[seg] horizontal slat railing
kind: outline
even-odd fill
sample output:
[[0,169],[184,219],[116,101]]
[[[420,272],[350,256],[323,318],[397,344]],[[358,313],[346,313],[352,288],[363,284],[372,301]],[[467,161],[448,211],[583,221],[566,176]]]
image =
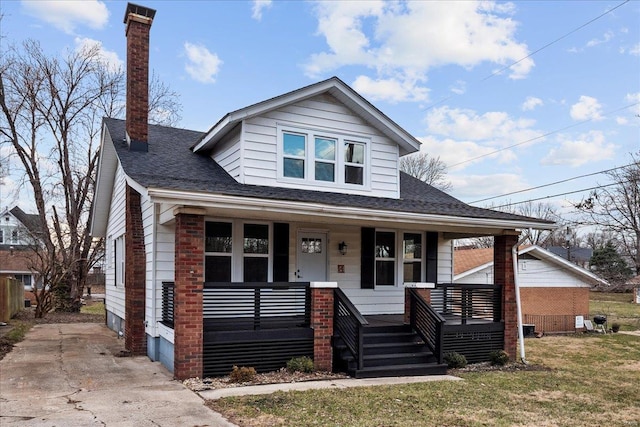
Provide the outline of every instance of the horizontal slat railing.
[[357,369],[362,369],[364,365],[363,350],[363,330],[365,325],[369,325],[367,321],[340,288],[334,289],[334,327],[357,362]]
[[436,311],[440,313],[451,323],[459,320],[459,324],[466,324],[470,321],[475,320],[489,320],[493,322],[500,322],[502,319],[502,288],[500,285],[484,284],[437,284],[435,289],[431,291],[431,305]]
[[162,319],[161,323],[169,327],[174,328],[174,282],[162,282]]
[[442,363],[443,359],[443,349],[442,345],[443,339],[443,326],[446,320],[431,307],[415,289],[409,289],[410,303],[410,323],[412,328],[425,342],[433,353],[436,358],[438,363]]
[[309,283],[291,283],[285,282],[263,283],[213,283],[205,282],[203,290],[203,320],[205,324],[205,330],[227,331],[232,330],[251,330],[302,327],[310,327],[311,311],[311,297]]

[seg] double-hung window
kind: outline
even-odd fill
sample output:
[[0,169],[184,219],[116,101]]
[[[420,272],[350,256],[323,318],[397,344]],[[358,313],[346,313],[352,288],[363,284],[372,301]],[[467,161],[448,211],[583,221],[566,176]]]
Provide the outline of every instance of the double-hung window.
[[124,235],[122,235],[113,240],[113,250],[114,272],[114,286],[125,286],[125,248]]
[[205,227],[205,282],[231,282],[232,258],[232,223],[222,222],[206,222]]
[[269,260],[269,226],[265,224],[244,224],[243,253],[243,277],[244,282],[268,282]]
[[370,144],[369,139],[352,135],[344,135],[331,132],[279,126],[278,171],[278,178],[284,181],[321,186],[366,189],[368,185],[369,149]]

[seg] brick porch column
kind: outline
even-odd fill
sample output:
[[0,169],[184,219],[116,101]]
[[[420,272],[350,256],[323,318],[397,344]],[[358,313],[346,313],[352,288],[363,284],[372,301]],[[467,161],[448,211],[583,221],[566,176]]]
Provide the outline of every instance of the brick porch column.
[[204,210],[182,208],[174,212],[176,218],[175,231],[175,272],[174,305],[174,378],[181,380],[193,377],[203,377],[203,304],[204,260],[204,242],[205,238],[204,221]]
[[337,288],[337,282],[311,282],[311,326],[314,331],[314,368],[317,370],[328,371],[332,371],[332,343],[333,329],[334,307],[334,289]]
[[409,325],[410,321],[410,306],[409,289],[416,289],[419,295],[421,295],[426,302],[430,304],[430,297],[431,289],[435,288],[435,283],[405,283],[404,302],[404,323]]
[[145,293],[146,259],[140,194],[127,184],[125,195],[126,210],[125,215],[125,300],[125,319],[124,334],[125,348],[134,355],[146,355],[145,310]]
[[504,349],[509,355],[511,360],[515,360],[517,355],[517,340],[518,336],[517,321],[517,312],[515,292],[515,286],[513,266],[512,247],[517,243],[518,235],[504,235],[495,237],[494,250],[494,284],[502,286],[502,317],[505,326],[504,335]]

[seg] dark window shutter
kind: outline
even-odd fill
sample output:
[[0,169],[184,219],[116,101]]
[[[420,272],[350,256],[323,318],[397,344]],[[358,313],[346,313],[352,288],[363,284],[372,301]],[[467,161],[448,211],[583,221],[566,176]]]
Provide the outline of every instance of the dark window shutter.
[[289,223],[274,223],[273,228],[273,248],[274,252],[273,261],[273,282],[289,282],[289,274],[288,270],[289,266]]
[[363,227],[361,231],[361,289],[374,289],[375,259],[375,228],[365,228]]
[[438,245],[438,232],[427,232],[426,235],[426,282],[437,283],[437,267]]

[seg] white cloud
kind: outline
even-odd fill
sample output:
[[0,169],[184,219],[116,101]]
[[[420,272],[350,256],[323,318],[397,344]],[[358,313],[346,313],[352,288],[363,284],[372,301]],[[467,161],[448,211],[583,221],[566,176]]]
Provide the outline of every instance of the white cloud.
[[635,92],[637,93],[630,93],[625,96],[625,101],[632,104],[637,104],[632,107],[631,111],[632,111],[634,115],[636,115],[640,117],[640,92]]
[[458,95],[463,95],[466,91],[466,82],[462,80],[457,80],[454,85],[451,86],[450,90],[454,93]]
[[584,95],[579,98],[579,101],[571,106],[570,111],[570,116],[575,120],[583,121],[588,120],[593,120],[595,121],[600,120],[603,118],[601,114],[602,110],[602,106],[597,99],[589,96]]
[[629,54],[635,56],[640,56],[640,43],[638,43],[630,48],[628,51]]
[[355,90],[364,96],[376,100],[386,100],[391,102],[414,101],[427,101],[429,90],[423,87],[419,87],[415,82],[406,81],[401,81],[394,78],[373,80],[367,76],[358,76],[352,85]]
[[185,52],[189,62],[185,65],[185,69],[190,76],[195,80],[202,83],[215,83],[215,78],[223,61],[214,53],[212,53],[204,46],[185,42],[184,45]]
[[529,119],[519,119],[511,118],[507,112],[489,112],[481,114],[469,109],[456,109],[445,106],[430,110],[425,119],[427,126],[427,132],[453,138],[480,141],[496,146],[505,146],[535,138],[541,134],[532,128],[536,121]]
[[456,197],[463,199],[479,198],[492,196],[518,191],[531,186],[523,180],[523,176],[520,174],[498,173],[500,174],[476,175],[457,175],[451,174],[447,175],[447,179],[451,181]]
[[[484,62],[506,66],[525,57],[529,52],[527,46],[514,38],[517,24],[510,16],[514,5],[491,2],[386,2],[382,1],[360,2],[316,2],[316,11],[318,18],[318,34],[324,37],[328,46],[326,51],[313,54],[305,65],[306,73],[314,77],[343,66],[355,65],[368,67],[376,71],[377,77],[370,80],[385,81],[396,79],[404,87],[424,81],[430,68],[454,64],[468,69]],[[532,58],[526,58],[508,70],[510,78],[524,78],[534,66]]]
[[496,153],[494,148],[482,145],[475,141],[463,140],[455,140],[450,138],[438,139],[432,136],[427,136],[418,138],[422,144],[421,150],[433,157],[437,157],[449,167],[451,171],[462,170],[470,166],[475,163],[488,160],[497,160],[500,164],[514,160],[515,156],[511,150],[504,150]]
[[102,42],[94,39],[76,37],[74,41],[76,46],[76,51],[87,50],[95,48],[99,49],[99,59],[112,71],[116,71],[124,68],[124,61],[118,57],[117,52],[107,50],[103,47]]
[[535,109],[536,107],[544,105],[542,99],[536,97],[528,96],[524,102],[521,107],[523,111],[530,111]]
[[93,0],[76,1],[70,0],[58,0],[54,1],[48,0],[31,1],[23,0],[22,4],[25,10],[28,14],[46,22],[63,31],[69,34],[73,34],[77,26],[87,26],[93,29],[101,29],[105,27],[108,21],[109,16],[109,12],[104,2]]
[[628,124],[628,119],[625,117],[618,116],[615,120],[617,125],[624,125]]
[[269,9],[272,5],[272,0],[255,0],[253,1],[252,12],[252,18],[258,21],[262,20],[262,14],[264,10]]
[[609,30],[603,34],[602,38],[595,38],[587,42],[586,46],[588,47],[592,47],[597,46],[597,45],[606,43],[611,40],[614,36],[613,32]]
[[570,139],[562,134],[558,138],[559,144],[558,148],[551,149],[547,155],[541,161],[542,164],[560,165],[566,165],[576,167],[591,162],[607,160],[614,158],[616,145],[606,142],[604,135],[601,131],[591,131],[581,135],[574,139]]

